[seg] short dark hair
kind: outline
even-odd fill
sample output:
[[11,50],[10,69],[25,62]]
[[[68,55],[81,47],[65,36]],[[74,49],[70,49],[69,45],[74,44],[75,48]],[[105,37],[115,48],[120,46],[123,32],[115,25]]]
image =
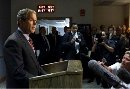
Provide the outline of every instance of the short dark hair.
[[53,25],[52,30],[56,30],[56,27],[54,26]]
[[27,19],[29,14],[31,13],[35,13],[36,15],[36,12],[34,10],[27,8],[20,10],[17,15],[17,21],[22,20],[23,20],[23,21]]
[[70,26],[70,29],[73,25],[77,25],[77,23],[72,23]]
[[43,26],[39,28],[39,32],[43,29],[45,29],[45,27]]

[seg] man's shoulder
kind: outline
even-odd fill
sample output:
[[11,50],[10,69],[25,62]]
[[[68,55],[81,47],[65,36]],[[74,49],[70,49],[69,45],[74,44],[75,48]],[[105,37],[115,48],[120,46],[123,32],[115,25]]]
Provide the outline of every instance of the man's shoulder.
[[16,32],[13,33],[6,39],[5,44],[12,42],[18,42],[19,38],[20,38]]
[[19,38],[17,33],[15,32],[11,34],[7,39],[8,40],[15,40]]

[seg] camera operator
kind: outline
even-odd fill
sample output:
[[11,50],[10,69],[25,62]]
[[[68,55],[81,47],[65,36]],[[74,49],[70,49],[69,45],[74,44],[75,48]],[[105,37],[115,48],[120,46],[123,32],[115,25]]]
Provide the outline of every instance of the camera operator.
[[92,48],[92,52],[91,57],[94,59],[98,61],[103,61],[100,59],[104,59],[102,58],[106,59],[105,63],[106,61],[106,65],[110,65],[115,63],[115,60],[113,60],[115,56],[114,53],[115,44],[113,40],[108,39],[106,34],[103,30],[102,32],[100,32],[96,34],[96,38],[94,39],[96,39]]
[[[102,31],[96,34],[96,36],[95,41],[92,48],[91,55],[90,57],[95,60],[98,61],[102,61],[108,66],[114,64],[116,62],[115,57],[114,51],[115,45],[114,41],[107,38],[107,36],[105,32],[103,31]],[[106,83],[104,84],[103,85],[104,81],[102,84],[104,88],[108,88],[108,85]],[[97,78],[97,84],[100,84],[100,78]],[[91,74],[90,75],[91,77]]]

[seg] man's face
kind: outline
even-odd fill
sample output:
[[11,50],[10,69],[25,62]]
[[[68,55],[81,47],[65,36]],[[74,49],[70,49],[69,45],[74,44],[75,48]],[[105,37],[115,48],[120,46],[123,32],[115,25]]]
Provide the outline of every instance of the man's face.
[[126,26],[124,24],[122,28],[125,32],[126,29]]
[[116,34],[117,36],[121,35],[121,29],[117,28],[119,29],[116,29]]
[[36,25],[37,17],[35,13],[31,13],[26,20],[21,22],[21,24],[22,28],[21,28],[24,33],[27,34],[34,33],[36,28]]
[[114,32],[113,28],[109,28],[109,34],[113,34]]
[[123,57],[122,62],[122,67],[126,68],[128,72],[129,71],[130,73],[130,58],[129,54],[125,54]]
[[78,28],[78,26],[77,25],[73,25],[71,29],[72,32],[77,32]]
[[52,28],[52,34],[56,34],[57,31],[56,28]]
[[44,34],[45,36],[46,32],[45,28],[42,28],[40,32],[43,36]]

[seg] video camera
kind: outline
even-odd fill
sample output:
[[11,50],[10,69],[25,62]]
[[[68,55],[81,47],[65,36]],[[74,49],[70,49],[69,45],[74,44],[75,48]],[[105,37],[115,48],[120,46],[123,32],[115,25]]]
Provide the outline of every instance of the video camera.
[[102,33],[97,33],[96,36],[96,40],[98,43],[102,43],[103,41],[102,37]]

